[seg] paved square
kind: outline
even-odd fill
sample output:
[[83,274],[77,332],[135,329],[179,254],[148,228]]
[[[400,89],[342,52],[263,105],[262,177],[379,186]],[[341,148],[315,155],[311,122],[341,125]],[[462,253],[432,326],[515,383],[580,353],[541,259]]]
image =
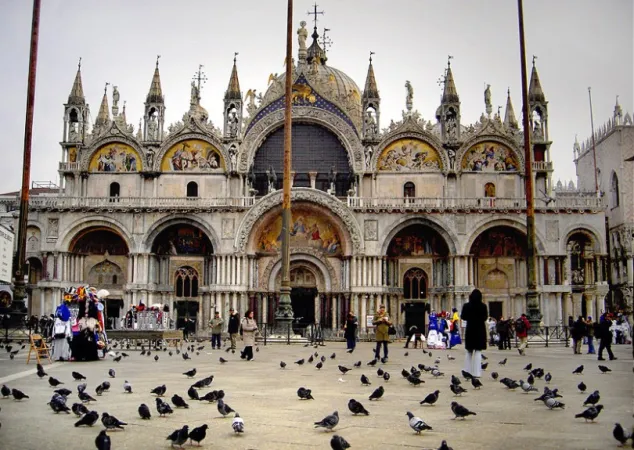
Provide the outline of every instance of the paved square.
[[[155,352],[149,357],[130,350],[130,357],[116,364],[110,360],[88,363],[57,363],[44,369],[74,391],[67,401],[69,406],[78,401],[71,371],[79,371],[88,378],[88,391],[94,396],[95,386],[108,379],[113,387],[87,407],[101,413],[105,411],[130,424],[125,431],[111,432],[112,449],[153,449],[169,448],[168,434],[187,423],[191,428],[206,423],[210,426],[203,447],[230,449],[272,449],[328,448],[332,434],[340,434],[356,449],[437,449],[444,438],[453,449],[598,449],[615,448],[617,443],[612,437],[614,422],[620,422],[627,430],[634,422],[631,346],[613,346],[619,361],[606,361],[612,372],[604,375],[599,372],[595,355],[573,355],[570,348],[529,348],[524,358],[515,351],[487,350],[489,366],[482,378],[483,388],[475,391],[465,379],[462,383],[469,391],[456,399],[449,389],[451,374],[460,375],[463,359],[463,350],[432,351],[432,358],[418,350],[404,350],[401,343],[391,343],[389,363],[379,366],[392,375],[388,383],[376,376],[377,369],[365,365],[371,358],[371,343],[360,343],[352,355],[345,354],[345,343],[333,342],[317,349],[276,344],[260,347],[253,362],[241,361],[238,356],[215,351],[210,354],[210,344],[192,360],[184,361],[180,355]],[[102,426],[100,421],[92,428],[72,426],[77,419],[74,415],[56,414],[46,405],[53,392],[46,378],[37,379],[34,365],[25,366],[23,355],[10,362],[1,348],[0,383],[23,391],[31,397],[18,403],[11,398],[0,400],[0,449],[53,449],[84,450],[94,448],[94,440]],[[190,409],[178,409],[169,418],[159,418],[150,389],[161,384],[167,384],[166,402],[176,393],[188,400],[187,390],[194,381],[213,374],[215,378],[210,387],[199,392],[222,388],[226,393],[225,401],[245,419],[245,435],[233,435],[230,418],[221,418],[214,403],[188,401]],[[549,411],[542,403],[533,401],[539,394],[508,391],[503,385],[491,379],[491,371],[514,379],[527,378],[522,368],[530,362],[552,374],[551,388],[559,387],[566,409]],[[421,378],[426,382],[418,387],[411,386],[401,375],[401,370],[422,363],[431,366],[438,356],[444,376],[436,379],[426,372]],[[584,410],[582,404],[589,392],[599,389],[604,409],[595,423],[585,423],[573,415]],[[314,423],[335,410],[339,410],[340,422],[333,433],[313,428]],[[408,427],[407,410],[424,419],[433,429],[418,436]],[[478,414],[465,420],[453,420],[449,404],[454,399]],[[302,358],[306,359],[315,352],[328,358],[319,372],[312,364],[297,365],[292,362]],[[362,401],[370,416],[353,416],[346,407],[350,397]],[[436,388],[442,392],[436,406],[422,406],[418,403]],[[313,390],[314,401],[300,401],[295,393],[301,385]],[[143,422],[136,411],[141,402],[149,405],[153,418]],[[385,396],[378,401],[369,401],[368,396],[379,385],[385,386]],[[363,365],[342,376],[337,367],[340,363],[351,369],[359,359]],[[134,394],[123,394],[124,379],[132,383]],[[195,367],[198,372],[194,379],[187,379],[182,373]],[[361,386],[361,373],[370,377],[373,386]],[[582,379],[588,387],[586,394],[580,394],[576,387]],[[581,364],[585,366],[583,375],[573,375],[572,370]],[[108,378],[109,368],[116,369],[116,379]],[[545,382],[536,379],[540,394]],[[506,367],[497,364],[504,358],[509,358]],[[230,361],[225,364],[218,363],[220,355]],[[279,367],[281,360],[287,363],[286,370]],[[447,355],[456,356],[454,361],[448,360]]]

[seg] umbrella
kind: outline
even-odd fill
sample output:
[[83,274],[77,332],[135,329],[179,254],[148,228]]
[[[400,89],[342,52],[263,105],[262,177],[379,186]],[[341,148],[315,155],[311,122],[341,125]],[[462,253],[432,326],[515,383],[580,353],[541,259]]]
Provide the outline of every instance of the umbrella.
[[104,289],[100,289],[96,294],[98,298],[103,299],[104,299],[110,295],[109,291]]

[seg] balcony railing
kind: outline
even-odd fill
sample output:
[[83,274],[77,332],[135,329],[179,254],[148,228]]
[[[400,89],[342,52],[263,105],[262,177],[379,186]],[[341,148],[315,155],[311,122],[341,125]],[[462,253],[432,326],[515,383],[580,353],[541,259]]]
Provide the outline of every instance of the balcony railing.
[[228,198],[224,197],[212,198],[190,197],[161,197],[157,198],[133,197],[33,197],[29,199],[29,207],[37,209],[68,209],[91,208],[122,209],[153,208],[176,208],[181,209],[202,208],[224,208],[228,207],[239,208],[251,207],[255,202],[254,197],[234,197]]
[[540,171],[553,171],[553,166],[552,162],[546,161],[535,161],[531,164],[533,164],[533,170]]
[[78,162],[60,162],[59,165],[59,170],[64,171],[79,171],[80,169],[80,163]]

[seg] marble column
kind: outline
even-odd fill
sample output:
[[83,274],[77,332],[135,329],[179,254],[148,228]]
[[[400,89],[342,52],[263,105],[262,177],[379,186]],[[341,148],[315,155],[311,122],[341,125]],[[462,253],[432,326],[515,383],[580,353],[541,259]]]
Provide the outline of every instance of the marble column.
[[367,330],[366,324],[367,306],[367,300],[365,296],[366,295],[360,295],[360,322],[361,328],[365,333]]
[[626,265],[627,263],[627,284],[631,286],[634,282],[634,258],[632,255],[628,255]]

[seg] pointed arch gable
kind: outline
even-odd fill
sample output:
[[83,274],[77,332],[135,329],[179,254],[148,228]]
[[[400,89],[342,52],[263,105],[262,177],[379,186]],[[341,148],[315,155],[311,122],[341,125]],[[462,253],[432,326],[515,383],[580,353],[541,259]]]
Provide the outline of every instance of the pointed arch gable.
[[457,254],[457,244],[459,241],[458,237],[451,231],[449,226],[435,218],[430,216],[423,217],[415,217],[417,218],[407,217],[401,218],[396,221],[391,226],[384,236],[381,246],[381,255],[387,255],[388,249],[393,239],[399,232],[412,225],[421,225],[429,227],[438,233],[443,239],[448,249],[449,255]]
[[165,145],[162,149],[157,160],[156,170],[163,172],[189,173],[194,172],[224,172],[227,168],[227,161],[223,146],[222,144],[218,145],[212,142],[212,140],[199,136],[190,137],[180,136],[180,138],[169,145]]
[[218,252],[220,248],[220,241],[215,231],[199,218],[193,215],[188,216],[176,215],[171,215],[156,221],[145,233],[139,245],[139,252],[151,252],[155,240],[159,235],[161,233],[171,226],[181,224],[186,224],[200,229],[204,233],[211,243],[214,253]]
[[398,146],[400,142],[419,142],[423,150],[434,152],[433,158],[427,158],[439,161],[438,169],[433,169],[432,171],[446,172],[449,166],[449,162],[446,153],[442,148],[441,142],[434,136],[428,133],[411,131],[404,131],[392,135],[378,146],[371,159],[370,166],[368,170],[373,172],[378,170],[382,170],[380,166],[382,161],[388,153]]
[[122,151],[132,154],[136,157],[136,170],[126,170],[118,173],[124,173],[128,172],[133,173],[139,172],[145,169],[143,157],[144,153],[136,141],[125,135],[118,135],[114,136],[108,136],[93,142],[89,148],[81,150],[80,166],[82,171],[89,172],[93,166],[93,162],[99,158],[99,154],[103,149],[115,145],[119,145]]

